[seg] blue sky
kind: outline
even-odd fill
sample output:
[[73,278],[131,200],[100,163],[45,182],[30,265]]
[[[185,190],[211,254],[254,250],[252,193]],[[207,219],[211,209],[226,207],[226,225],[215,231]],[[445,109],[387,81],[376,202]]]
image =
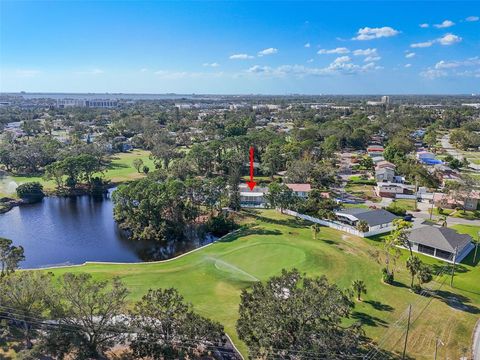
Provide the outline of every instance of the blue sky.
[[280,2],[268,1],[256,2],[102,1],[0,1],[0,91],[55,92],[205,93],[328,94],[480,93],[480,2],[462,2],[364,1],[344,2]]

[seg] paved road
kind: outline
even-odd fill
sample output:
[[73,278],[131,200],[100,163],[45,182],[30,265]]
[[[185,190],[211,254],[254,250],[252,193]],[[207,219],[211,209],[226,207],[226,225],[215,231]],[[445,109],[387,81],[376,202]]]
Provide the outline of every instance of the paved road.
[[[447,218],[447,222],[448,226],[457,224],[470,225],[474,225],[478,226],[480,222],[478,221],[480,220],[471,220],[460,218],[459,218],[448,216]],[[422,211],[420,212],[412,212],[413,215],[417,218],[426,219],[430,220],[430,214],[427,212]],[[434,215],[433,220],[437,219],[439,217]]]
[[[462,155],[450,144],[449,139],[449,134],[445,135],[441,138],[441,143],[442,147],[446,150],[447,153],[456,158],[460,160],[463,160],[464,156]],[[468,166],[476,171],[480,171],[480,165],[471,163]]]
[[477,323],[477,324],[474,335],[473,344],[473,360],[480,360],[480,319]]

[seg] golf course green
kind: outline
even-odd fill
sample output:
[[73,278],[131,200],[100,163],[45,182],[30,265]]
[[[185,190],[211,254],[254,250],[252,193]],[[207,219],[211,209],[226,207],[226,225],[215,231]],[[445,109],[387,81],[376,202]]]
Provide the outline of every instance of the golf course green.
[[[246,346],[239,340],[235,330],[241,289],[248,288],[254,281],[263,281],[285,269],[296,268],[310,276],[326,275],[329,280],[344,288],[350,287],[353,280],[360,279],[366,283],[368,292],[356,306],[350,321],[361,321],[368,336],[387,350],[399,352],[403,348],[402,337],[404,329],[401,320],[396,327],[389,326],[403,316],[410,303],[414,308],[407,350],[409,356],[419,359],[432,358],[437,335],[446,345],[439,348],[439,357],[459,358],[465,350],[470,348],[472,330],[479,316],[480,298],[480,267],[472,264],[472,254],[458,267],[453,289],[444,275],[428,286],[440,290],[431,298],[412,293],[409,288],[410,278],[405,266],[406,251],[397,263],[395,286],[383,284],[380,279],[382,263],[375,260],[375,252],[380,249],[381,239],[363,239],[323,226],[315,241],[309,224],[273,210],[251,211],[242,211],[244,228],[220,241],[178,258],[163,262],[131,264],[110,264],[90,263],[80,266],[50,269],[56,276],[66,272],[87,272],[100,280],[119,276],[129,289],[131,301],[139,299],[150,288],[176,287],[198,313],[222,323],[234,342],[243,354],[247,355]],[[434,266],[444,266],[442,262],[422,256],[422,260]]]

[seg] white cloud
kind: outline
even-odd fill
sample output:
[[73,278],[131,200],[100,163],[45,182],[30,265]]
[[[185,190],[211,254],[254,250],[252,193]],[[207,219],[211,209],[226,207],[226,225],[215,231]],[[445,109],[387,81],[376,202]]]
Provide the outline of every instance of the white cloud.
[[446,46],[454,44],[462,41],[462,38],[456,35],[452,34],[447,34],[437,40],[440,44]]
[[348,56],[340,56],[342,57],[337,57],[333,62],[332,64],[338,64],[348,62],[352,61],[350,60],[352,59]]
[[358,49],[353,51],[353,54],[357,56],[372,56],[377,55],[377,49],[375,48],[368,48],[366,49]]
[[475,22],[480,20],[480,17],[476,16],[470,16],[465,19],[468,22]]
[[142,68],[141,67],[140,72],[146,72],[149,70],[146,68]]
[[253,59],[254,57],[254,56],[242,53],[240,54],[234,54],[229,57],[229,59],[236,60],[240,60]]
[[274,48],[270,47],[272,48],[267,48],[263,50],[259,51],[257,55],[260,57],[268,55],[270,55],[278,53],[278,49],[276,48]]
[[459,63],[457,62],[447,62],[443,60],[441,60],[435,64],[435,69],[443,69],[454,68],[459,66]]
[[407,52],[405,56],[405,58],[411,58],[415,57],[416,53],[412,52]]
[[415,48],[424,48],[432,46],[434,43],[434,41],[425,41],[427,42],[414,43],[410,45],[410,47]]
[[264,73],[271,72],[273,68],[266,66],[255,65],[246,70],[248,71],[246,72],[255,73]]
[[309,67],[302,65],[284,65],[273,68],[274,67],[255,65],[246,70],[247,73],[268,77],[280,77],[293,76],[301,78],[307,76],[322,76],[342,74],[347,75],[351,75],[366,72],[368,71],[382,69],[382,67],[375,64],[376,63],[371,62],[361,66],[351,62],[351,58],[348,56],[342,56],[337,58],[327,66],[322,68],[314,67]]
[[308,63],[313,63],[314,61],[314,59],[310,58],[312,59],[308,59],[307,62]]
[[420,26],[418,27],[423,28],[429,28],[429,24],[427,23],[423,23],[418,25]]
[[436,43],[438,43],[445,46],[452,45],[454,44],[462,41],[462,38],[456,35],[449,33],[442,37],[424,42],[416,43],[411,44],[410,47],[415,48],[424,48],[429,47]]
[[218,67],[221,65],[216,62],[212,62],[214,63],[203,63],[203,66],[206,67]]
[[311,46],[312,45],[308,42],[304,44],[305,49],[306,48],[310,48]]
[[440,70],[432,69],[428,69],[426,70],[421,72],[420,75],[424,77],[432,80],[437,78],[446,76],[448,75],[447,72]]
[[350,52],[350,50],[344,47],[337,47],[339,48],[331,49],[322,49],[318,50],[317,54],[346,54]]
[[432,79],[449,76],[475,77],[479,77],[480,71],[480,57],[476,56],[478,57],[473,57],[462,60],[448,61],[442,60],[436,63],[433,67],[429,67],[424,71],[419,74],[427,78]]
[[364,62],[375,62],[381,60],[381,57],[379,56],[367,56],[364,60]]
[[352,40],[368,40],[385,37],[390,37],[395,36],[400,33],[399,31],[394,29],[391,27],[372,28],[368,27],[364,27],[359,29],[356,37],[352,38]]
[[413,65],[409,63],[407,64],[405,64],[404,67],[407,68],[411,67]]
[[436,63],[435,65],[435,69],[448,69],[460,67],[479,66],[480,68],[480,57],[473,57],[465,60],[455,61],[446,61],[442,60]]
[[437,28],[448,28],[455,25],[455,23],[453,21],[449,20],[445,20],[440,24],[434,24],[433,26]]

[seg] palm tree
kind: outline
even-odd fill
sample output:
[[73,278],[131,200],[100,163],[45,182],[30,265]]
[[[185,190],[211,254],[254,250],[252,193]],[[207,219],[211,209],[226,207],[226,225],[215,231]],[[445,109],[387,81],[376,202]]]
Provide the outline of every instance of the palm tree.
[[440,217],[439,220],[441,224],[442,227],[447,227],[447,216],[444,215]]
[[367,222],[363,220],[360,220],[356,225],[356,229],[361,232],[368,232],[369,230],[369,226]]
[[367,292],[366,286],[363,280],[354,280],[352,283],[352,287],[354,291],[357,295],[357,300],[360,301],[361,301],[361,293],[366,294]]
[[415,275],[421,270],[422,264],[421,260],[416,256],[414,255],[412,256],[411,256],[407,259],[406,266],[409,271],[411,275],[411,288],[413,288]]
[[317,240],[317,236],[321,229],[321,226],[319,224],[315,223],[315,224],[311,226],[311,227],[313,234],[314,240]]

